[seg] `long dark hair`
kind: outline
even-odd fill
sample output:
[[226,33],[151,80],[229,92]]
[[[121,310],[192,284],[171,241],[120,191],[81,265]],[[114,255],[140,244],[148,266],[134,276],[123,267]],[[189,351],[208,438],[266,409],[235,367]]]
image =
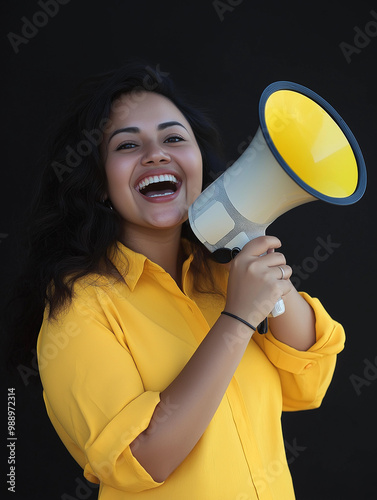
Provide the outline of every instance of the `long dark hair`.
[[[13,366],[30,360],[43,317],[44,308],[48,305],[50,318],[54,318],[59,310],[71,300],[73,286],[76,280],[91,273],[105,274],[114,272],[114,268],[108,251],[115,246],[120,234],[120,216],[102,201],[106,190],[106,176],[99,149],[104,131],[109,124],[109,118],[114,101],[123,94],[133,92],[136,100],[139,91],[156,92],[170,99],[183,114],[191,125],[203,158],[203,187],[215,178],[222,165],[219,134],[210,119],[199,108],[190,106],[178,92],[169,76],[143,61],[133,61],[125,64],[120,68],[85,80],[79,87],[50,142],[38,191],[33,202],[28,223],[28,253],[25,267],[15,287],[15,292],[7,307],[9,314],[7,323],[11,344],[9,361]],[[199,289],[205,287],[198,277],[207,275],[207,286],[210,290],[214,285],[207,260],[207,250],[198,243],[193,264],[198,276],[196,283]],[[183,235],[192,241],[196,240],[187,223],[183,225]]]

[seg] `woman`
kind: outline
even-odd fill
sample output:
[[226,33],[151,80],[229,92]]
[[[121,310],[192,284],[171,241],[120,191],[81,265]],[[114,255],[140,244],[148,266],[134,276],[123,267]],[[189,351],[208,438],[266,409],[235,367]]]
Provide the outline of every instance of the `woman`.
[[[209,179],[218,136],[207,119],[179,98],[169,78],[142,64],[129,64],[121,69],[86,82],[57,134],[35,210],[30,261],[46,307],[38,339],[38,358],[47,412],[60,438],[83,469],[86,479],[100,484],[100,500],[134,499],[294,499],[294,493],[285,455],[280,420],[282,412],[319,407],[332,377],[337,355],[344,346],[343,328],[329,317],[318,300],[296,291],[289,280],[291,269],[278,249],[282,243],[273,236],[260,237],[247,244],[228,267],[214,262],[187,226],[187,210]],[[279,296],[284,298],[286,313],[269,321],[269,332],[262,336],[254,329],[268,314]]]

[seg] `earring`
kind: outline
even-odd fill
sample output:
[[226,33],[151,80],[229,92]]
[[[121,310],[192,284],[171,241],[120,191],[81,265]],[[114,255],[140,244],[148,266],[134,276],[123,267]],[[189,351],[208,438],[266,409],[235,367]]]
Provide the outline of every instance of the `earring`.
[[108,208],[113,211],[114,210],[110,200],[108,199],[104,200],[101,200],[101,204],[102,204],[107,208]]

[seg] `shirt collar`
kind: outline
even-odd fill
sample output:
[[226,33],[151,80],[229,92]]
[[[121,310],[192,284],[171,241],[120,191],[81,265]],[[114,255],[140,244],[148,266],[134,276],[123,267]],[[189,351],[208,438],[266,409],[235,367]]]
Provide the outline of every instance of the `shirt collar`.
[[[133,291],[145,269],[146,262],[150,263],[152,267],[158,265],[151,261],[144,255],[130,249],[120,242],[118,240],[117,245],[113,247],[110,259],[124,279],[128,287]],[[193,259],[193,244],[183,238],[181,241],[185,253],[187,257],[182,267],[182,279],[184,280],[188,272],[191,263]]]

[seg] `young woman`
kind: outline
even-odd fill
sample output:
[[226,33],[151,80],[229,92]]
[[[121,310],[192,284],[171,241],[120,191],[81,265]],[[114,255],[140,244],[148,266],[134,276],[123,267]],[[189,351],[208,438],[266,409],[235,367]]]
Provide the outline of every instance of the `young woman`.
[[[33,214],[29,278],[40,292],[34,311],[45,309],[39,335],[37,353],[47,412],[59,436],[84,471],[86,479],[100,484],[100,500],[141,499],[219,500],[294,499],[294,493],[285,455],[280,419],[283,412],[319,407],[331,380],[337,356],[345,344],[343,327],[330,318],[318,300],[296,291],[289,280],[291,269],[278,249],[282,243],[274,236],[259,237],[247,244],[230,265],[217,264],[190,231],[187,221],[188,209],[209,179],[218,137],[208,119],[179,98],[169,78],[142,64],[130,64],[85,83],[55,137]],[[269,332],[263,336],[254,329],[268,314],[279,296],[284,298],[286,313],[269,321]]]

